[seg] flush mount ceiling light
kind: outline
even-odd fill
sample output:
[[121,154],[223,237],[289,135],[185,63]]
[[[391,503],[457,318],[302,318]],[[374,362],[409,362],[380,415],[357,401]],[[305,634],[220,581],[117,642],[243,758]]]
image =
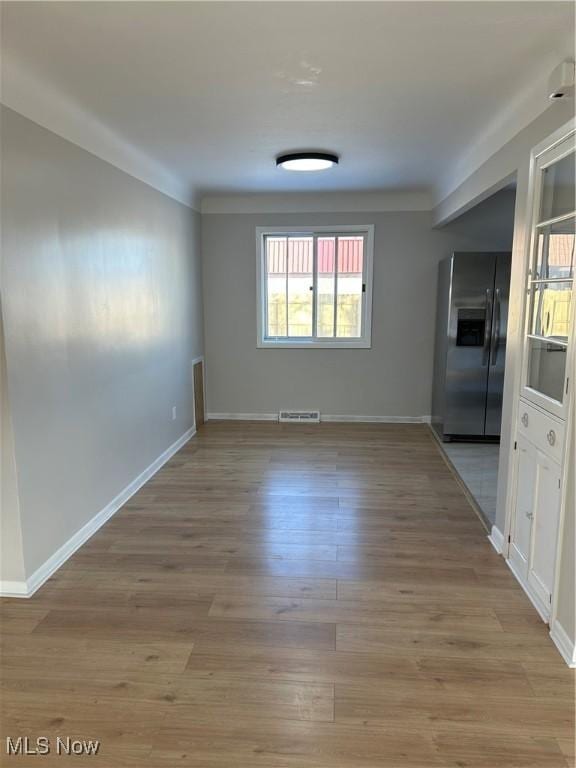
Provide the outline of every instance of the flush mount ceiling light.
[[310,152],[300,152],[281,155],[276,158],[276,166],[291,171],[307,171],[305,172],[326,170],[338,164],[339,160],[338,156],[330,153]]

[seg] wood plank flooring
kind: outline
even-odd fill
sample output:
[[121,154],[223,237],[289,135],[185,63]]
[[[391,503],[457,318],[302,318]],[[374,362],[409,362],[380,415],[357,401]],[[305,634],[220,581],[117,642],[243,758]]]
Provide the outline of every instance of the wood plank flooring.
[[[2,766],[91,765],[148,768],[368,768],[566,768],[574,765],[574,678],[551,643],[548,632],[505,565],[488,544],[486,534],[439,453],[427,428],[419,425],[289,425],[221,422],[208,424],[30,600],[2,600]],[[5,757],[5,736],[96,738],[102,743],[97,757]]]

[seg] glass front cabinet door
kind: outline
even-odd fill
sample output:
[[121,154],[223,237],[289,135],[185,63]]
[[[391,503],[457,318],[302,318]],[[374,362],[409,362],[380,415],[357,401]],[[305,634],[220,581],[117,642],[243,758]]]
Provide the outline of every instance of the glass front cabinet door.
[[528,272],[527,288],[528,300],[527,306],[522,396],[544,409],[560,417],[564,417],[571,374],[569,370],[569,345],[574,307],[574,288],[576,204],[575,180],[576,162],[574,133],[538,157],[535,164],[533,220],[531,238],[531,260]]

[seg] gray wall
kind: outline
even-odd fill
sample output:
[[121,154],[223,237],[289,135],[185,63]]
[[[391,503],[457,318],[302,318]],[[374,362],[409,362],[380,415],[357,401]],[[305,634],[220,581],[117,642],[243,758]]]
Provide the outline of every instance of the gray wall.
[[[319,408],[324,414],[391,417],[417,417],[430,414],[437,262],[453,250],[504,249],[509,246],[509,235],[475,223],[470,236],[464,226],[432,231],[431,213],[414,211],[377,213],[235,214],[203,214],[202,233],[208,396],[209,413],[262,414],[278,412],[279,408]],[[257,349],[256,344],[256,226],[341,225],[348,224],[375,224],[374,283],[371,349]]]
[[511,250],[513,242],[515,206],[516,194],[515,181],[511,181],[510,185],[486,198],[451,221],[446,227],[453,235],[461,235],[479,242],[489,237],[490,244],[499,244],[503,250]]
[[[184,206],[8,109],[2,109],[2,290],[7,368],[20,496],[21,524],[27,577],[194,424],[190,361],[202,353],[201,264],[199,250],[199,216]],[[172,406],[177,406],[177,420],[171,418]]]
[[5,581],[21,582],[25,576],[19,504],[14,440],[8,392],[7,371],[1,305],[0,303],[0,558],[2,578]]
[[[433,217],[436,225],[450,220],[476,205],[499,189],[516,176],[520,169],[528,168],[530,153],[533,147],[573,117],[574,105],[571,99],[554,102],[548,108],[492,155],[461,184],[439,203],[435,207]],[[517,188],[524,194],[524,187],[518,183]]]

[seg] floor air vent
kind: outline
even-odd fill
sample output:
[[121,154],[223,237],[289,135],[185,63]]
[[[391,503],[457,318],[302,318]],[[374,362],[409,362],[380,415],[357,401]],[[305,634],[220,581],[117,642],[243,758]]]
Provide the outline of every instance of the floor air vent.
[[294,422],[301,423],[305,422],[312,423],[320,423],[320,411],[280,411],[279,416],[279,422]]

